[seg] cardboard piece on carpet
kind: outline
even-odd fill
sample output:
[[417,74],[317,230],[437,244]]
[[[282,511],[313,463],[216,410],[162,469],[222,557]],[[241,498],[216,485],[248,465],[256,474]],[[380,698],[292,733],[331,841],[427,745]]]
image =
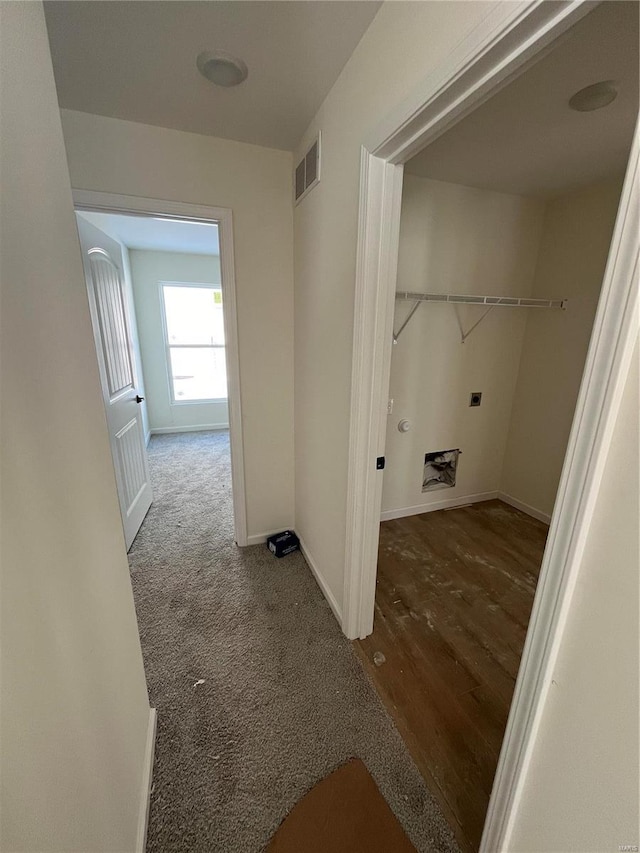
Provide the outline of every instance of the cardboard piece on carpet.
[[417,853],[364,765],[359,759],[352,759],[320,782],[299,801],[277,830],[267,849],[268,853]]

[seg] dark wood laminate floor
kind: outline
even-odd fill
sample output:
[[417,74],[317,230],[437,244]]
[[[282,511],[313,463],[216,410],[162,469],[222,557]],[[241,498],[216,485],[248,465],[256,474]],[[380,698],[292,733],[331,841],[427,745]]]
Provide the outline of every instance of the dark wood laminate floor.
[[[439,800],[463,850],[474,851],[478,848],[527,628],[548,526],[495,499],[465,507],[424,514],[381,523],[374,629],[372,636],[355,644],[378,691],[394,719],[424,777]],[[384,662],[376,665],[373,660],[377,653],[384,655]]]

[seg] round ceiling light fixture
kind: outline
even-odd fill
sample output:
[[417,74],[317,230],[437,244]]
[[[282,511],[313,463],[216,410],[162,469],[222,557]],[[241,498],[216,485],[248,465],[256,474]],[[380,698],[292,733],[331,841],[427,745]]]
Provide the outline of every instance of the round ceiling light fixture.
[[229,87],[242,83],[248,77],[248,69],[244,61],[222,50],[204,51],[197,56],[197,67],[201,74],[208,80],[220,86]]
[[599,82],[588,86],[575,93],[569,100],[569,106],[573,109],[581,112],[598,110],[608,105],[614,101],[618,93],[614,81],[609,80]]

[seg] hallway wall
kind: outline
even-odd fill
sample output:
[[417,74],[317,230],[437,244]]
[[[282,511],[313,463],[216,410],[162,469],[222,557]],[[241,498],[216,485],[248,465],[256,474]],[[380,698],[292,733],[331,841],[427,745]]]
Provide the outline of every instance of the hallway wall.
[[0,54],[2,178],[1,256],[2,260],[1,375],[3,405],[1,410],[2,550],[0,719],[2,747],[0,849],[14,853],[107,853],[136,850],[139,815],[147,803],[142,787],[149,707],[87,297],[42,4],[0,3]]
[[292,158],[288,152],[62,109],[62,121],[72,186],[76,188],[230,208],[233,212],[240,371],[248,529],[250,541],[261,541],[265,535],[294,525],[293,470],[293,287]]
[[511,12],[510,5],[491,2],[441,2],[383,3],[300,142],[296,154],[301,157],[318,132],[322,132],[322,181],[295,207],[295,414],[296,528],[322,581],[340,611],[342,605],[345,567],[346,513],[355,280],[361,150],[369,135],[414,88],[445,61],[454,47],[492,10],[504,10],[505,19]]

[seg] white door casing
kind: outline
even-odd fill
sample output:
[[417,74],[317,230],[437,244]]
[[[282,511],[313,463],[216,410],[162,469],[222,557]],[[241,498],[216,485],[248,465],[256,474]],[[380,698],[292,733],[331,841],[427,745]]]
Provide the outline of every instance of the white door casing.
[[257,543],[250,541],[248,534],[242,417],[240,363],[239,354],[237,304],[235,274],[233,228],[233,215],[230,209],[165,200],[108,193],[90,190],[72,189],[76,210],[90,210],[108,213],[120,213],[166,217],[177,217],[190,221],[214,222],[218,225],[224,306],[224,319],[227,360],[227,375],[229,391],[229,429],[230,435],[234,528],[236,545],[243,546]]
[[152,494],[140,405],[131,331],[132,323],[124,282],[123,262],[119,244],[81,217],[77,216],[78,228],[100,374],[105,409],[126,546],[129,549],[152,502]]

